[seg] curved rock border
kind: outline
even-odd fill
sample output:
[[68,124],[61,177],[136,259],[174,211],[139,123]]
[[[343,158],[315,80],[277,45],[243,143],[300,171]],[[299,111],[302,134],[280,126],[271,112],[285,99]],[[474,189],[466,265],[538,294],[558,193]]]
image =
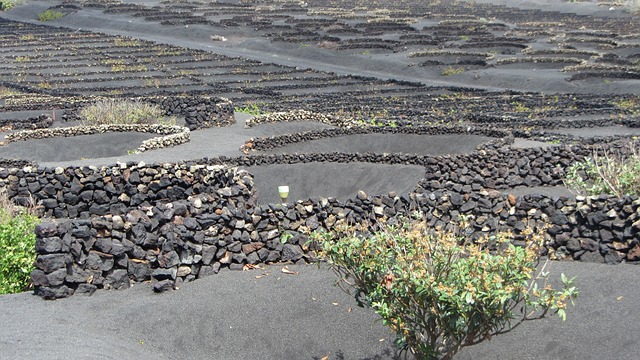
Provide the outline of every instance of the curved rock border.
[[345,125],[348,121],[332,115],[323,114],[305,110],[300,109],[294,110],[282,112],[276,112],[254,116],[246,120],[245,126],[248,128],[261,124],[284,122],[311,121],[317,122],[340,127]]
[[109,132],[136,132],[155,133],[165,136],[156,137],[144,141],[136,150],[140,152],[183,144],[190,140],[190,132],[188,128],[174,125],[146,124],[109,124],[111,125],[88,126],[79,126],[30,130],[26,130],[13,133],[6,135],[4,142],[0,143],[2,145],[12,142],[57,137],[70,137],[82,135],[88,135],[99,134]]

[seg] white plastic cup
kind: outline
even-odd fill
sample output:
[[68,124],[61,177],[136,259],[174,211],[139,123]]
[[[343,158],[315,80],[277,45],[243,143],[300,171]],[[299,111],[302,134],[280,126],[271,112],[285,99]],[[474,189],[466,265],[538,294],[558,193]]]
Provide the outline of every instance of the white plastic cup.
[[289,193],[289,186],[278,186],[278,191],[279,195],[282,200],[282,201],[284,204],[287,200]]

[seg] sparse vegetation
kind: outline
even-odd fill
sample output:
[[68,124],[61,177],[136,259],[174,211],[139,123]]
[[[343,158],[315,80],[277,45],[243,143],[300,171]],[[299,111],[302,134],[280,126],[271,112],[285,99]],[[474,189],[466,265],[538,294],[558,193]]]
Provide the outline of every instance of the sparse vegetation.
[[247,104],[243,107],[235,107],[234,110],[235,112],[242,113],[254,116],[256,116],[264,114],[263,110],[262,110],[258,104],[254,103],[251,103]]
[[80,113],[83,125],[90,126],[112,124],[175,124],[176,119],[172,117],[168,117],[164,115],[164,111],[158,106],[138,101],[120,100],[116,100],[111,99],[97,102],[82,109]]
[[115,38],[113,41],[114,45],[118,47],[135,47],[140,46],[140,42],[139,41],[134,39],[120,38]]
[[0,86],[0,97],[5,97],[13,95],[17,95],[21,93],[20,92],[14,89],[8,88],[9,87]]
[[37,15],[37,19],[42,22],[45,22],[54,20],[59,19],[67,15],[63,13],[58,11],[52,10],[45,10]]
[[381,316],[383,324],[389,326],[397,335],[397,343],[402,350],[418,359],[450,359],[462,348],[490,339],[494,335],[509,331],[524,321],[541,318],[555,312],[563,321],[566,317],[565,308],[578,294],[570,279],[561,274],[563,287],[557,291],[547,283],[548,273],[545,269],[546,263],[539,267],[539,253],[544,240],[545,229],[525,230],[526,246],[512,245],[513,234],[506,232],[478,240],[475,244],[453,232],[427,229],[423,222],[406,222],[396,226],[380,224],[380,230],[370,233],[360,228],[339,227],[333,232],[312,233],[312,239],[319,242],[323,249],[322,254],[330,261],[332,269],[338,275],[341,288],[349,293],[355,290],[354,296],[360,306],[370,306]]
[[441,71],[441,75],[444,76],[451,76],[460,74],[465,72],[465,69],[462,67],[458,67],[448,66]]
[[631,98],[625,99],[617,101],[612,102],[612,104],[623,110],[628,110],[631,114],[635,115],[640,114],[640,101],[637,97],[633,97]]
[[620,149],[613,150],[599,149],[594,150],[593,156],[575,164],[568,168],[565,178],[565,184],[579,194],[584,195],[592,195],[609,194],[621,197],[625,195],[640,195],[640,145],[637,140],[630,142]]
[[18,5],[22,4],[26,2],[26,0],[4,0],[0,1],[0,11],[4,11],[9,10],[14,7]]
[[0,190],[0,294],[16,293],[26,291],[30,288],[30,273],[33,269],[33,264],[35,260],[35,236],[34,229],[39,220],[35,215],[33,208],[22,208],[15,205],[8,197],[5,190]]

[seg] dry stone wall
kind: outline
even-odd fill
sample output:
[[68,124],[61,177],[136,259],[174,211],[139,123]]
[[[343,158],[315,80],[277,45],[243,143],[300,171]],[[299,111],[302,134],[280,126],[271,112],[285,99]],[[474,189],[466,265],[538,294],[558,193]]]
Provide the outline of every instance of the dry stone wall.
[[[208,159],[178,164],[124,164],[100,168],[86,167],[46,169],[33,167],[0,169],[0,179],[16,202],[26,204],[35,199],[49,218],[36,228],[36,268],[31,275],[37,294],[46,298],[61,298],[77,293],[91,293],[99,288],[127,288],[132,282],[152,281],[157,292],[173,288],[186,281],[216,273],[223,268],[240,270],[253,264],[283,261],[304,262],[316,260],[317,245],[308,241],[309,231],[333,228],[337,222],[357,223],[370,222],[385,218],[393,222],[399,218],[422,214],[429,225],[447,228],[463,215],[471,222],[473,238],[510,228],[517,234],[526,227],[550,224],[545,252],[558,258],[612,263],[639,261],[640,200],[636,197],[557,197],[538,195],[515,196],[509,192],[513,186],[551,186],[560,184],[565,167],[591,153],[589,147],[552,147],[547,149],[485,150],[473,154],[441,157],[363,154],[312,154],[284,156],[277,155]],[[355,198],[342,202],[332,198],[314,198],[287,204],[257,205],[253,196],[253,177],[245,171],[218,164],[270,164],[323,160],[344,162],[361,161],[388,163],[418,163],[425,166],[425,178],[412,193],[371,195],[360,192]]]
[[[163,109],[166,115],[184,117],[185,122],[187,127],[191,130],[216,126],[227,126],[235,123],[233,103],[229,99],[223,98],[203,96],[168,96],[154,96],[140,97],[131,99],[158,105]],[[103,98],[95,97],[77,98],[58,104],[63,110],[62,120],[67,121],[74,121],[79,120],[78,112],[80,108],[89,105]]]
[[146,140],[136,149],[137,153],[155,149],[183,144],[190,140],[190,132],[188,128],[174,125],[148,124],[107,124],[109,125],[87,126],[80,126],[26,130],[9,134],[5,136],[5,140],[1,145],[12,142],[18,141],[56,137],[70,137],[84,135],[98,134],[108,132],[143,132],[160,134],[161,136]]

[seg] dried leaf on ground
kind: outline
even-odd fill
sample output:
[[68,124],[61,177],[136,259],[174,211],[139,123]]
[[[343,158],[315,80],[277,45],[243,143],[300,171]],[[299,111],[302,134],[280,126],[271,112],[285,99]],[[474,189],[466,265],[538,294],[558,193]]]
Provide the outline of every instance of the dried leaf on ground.
[[243,267],[243,271],[245,271],[257,269],[262,269],[259,265],[253,264],[245,264]]
[[289,266],[286,266],[281,269],[282,273],[283,273],[291,275],[297,275],[300,273],[292,271],[287,267]]

